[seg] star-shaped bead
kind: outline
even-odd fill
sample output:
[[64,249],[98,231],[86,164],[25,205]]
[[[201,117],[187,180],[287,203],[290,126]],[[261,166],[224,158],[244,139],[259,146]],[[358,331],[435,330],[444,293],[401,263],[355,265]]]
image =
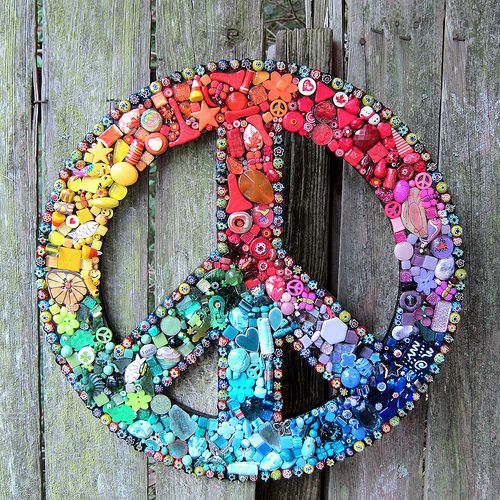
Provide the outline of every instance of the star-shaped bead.
[[106,148],[102,142],[98,141],[89,151],[93,156],[93,161],[91,162],[95,164],[98,163],[104,163],[109,166],[109,161],[107,155],[112,152],[112,148]]
[[221,107],[216,107],[210,108],[205,101],[202,101],[200,110],[191,114],[195,118],[199,121],[199,130],[203,131],[208,125],[216,127],[219,125],[215,117],[219,111]]

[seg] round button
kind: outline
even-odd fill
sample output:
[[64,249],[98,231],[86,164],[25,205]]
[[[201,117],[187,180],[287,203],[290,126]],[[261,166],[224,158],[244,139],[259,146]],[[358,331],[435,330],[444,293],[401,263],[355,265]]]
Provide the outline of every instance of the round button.
[[454,248],[453,242],[451,238],[445,235],[441,235],[432,241],[431,246],[431,251],[434,257],[440,259],[444,259],[451,256]]
[[249,231],[252,225],[252,219],[250,215],[246,212],[235,212],[229,216],[228,221],[228,225],[231,230],[232,231],[237,234],[243,234]]
[[405,311],[412,312],[418,308],[422,302],[422,300],[419,293],[415,291],[409,291],[404,293],[400,296],[399,303],[400,305]]
[[168,143],[167,139],[163,134],[159,133],[151,133],[145,141],[145,147],[148,152],[154,155],[159,155],[164,153],[168,148]]
[[65,222],[67,226],[73,229],[79,226],[79,220],[77,216],[75,215],[69,215],[68,217],[67,215]]
[[167,414],[170,410],[172,405],[171,400],[167,396],[162,394],[159,394],[154,397],[150,403],[150,407],[153,412],[159,415],[163,415]]
[[346,93],[342,92],[338,92],[334,95],[333,100],[334,104],[338,107],[345,107],[348,101],[348,97]]
[[252,217],[254,224],[261,228],[265,228],[269,227],[272,223],[274,219],[274,213],[272,209],[268,205],[264,204],[257,204],[252,210]]
[[313,94],[316,90],[316,83],[312,78],[308,77],[301,79],[298,85],[298,89],[301,94],[305,96],[309,96]]
[[163,119],[159,112],[153,109],[149,109],[142,113],[140,121],[142,126],[146,131],[151,132],[156,132],[160,129],[163,124]]
[[94,349],[90,346],[84,346],[78,353],[77,357],[80,362],[84,365],[90,365],[88,364],[94,363],[93,362],[95,358],[95,353]]
[[301,112],[295,111],[290,111],[284,116],[283,121],[283,126],[287,131],[292,132],[297,132],[301,130],[303,126],[305,121],[303,116]]
[[324,123],[329,123],[335,118],[336,114],[336,108],[334,104],[330,101],[323,101],[317,105],[314,111],[314,115],[317,121]]
[[253,257],[259,260],[266,259],[269,255],[272,249],[271,243],[265,238],[260,237],[253,240],[250,246],[250,251]]
[[163,333],[164,333],[168,336],[172,336],[177,334],[181,328],[180,321],[177,317],[171,316],[166,316],[161,320],[160,327]]
[[394,253],[398,260],[403,261],[409,260],[413,256],[414,252],[413,246],[408,242],[404,241],[399,243],[395,245]]
[[333,130],[329,125],[325,124],[318,124],[312,131],[311,137],[314,142],[319,145],[327,145],[332,141],[333,137]]

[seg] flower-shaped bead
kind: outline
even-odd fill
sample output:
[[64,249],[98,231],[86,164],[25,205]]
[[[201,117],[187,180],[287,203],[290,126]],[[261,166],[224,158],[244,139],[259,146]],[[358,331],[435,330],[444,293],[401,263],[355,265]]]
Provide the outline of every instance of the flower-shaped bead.
[[253,387],[255,383],[254,379],[247,377],[246,373],[242,373],[238,378],[230,380],[229,394],[231,398],[237,399],[240,403],[244,402],[246,398],[253,396]]
[[288,73],[281,76],[278,72],[271,72],[271,78],[263,83],[264,87],[269,91],[268,97],[270,101],[281,99],[286,102],[290,102],[292,93],[297,91],[298,87],[292,83],[292,75]]
[[218,434],[222,436],[224,439],[229,440],[236,430],[234,426],[233,426],[227,421],[226,421],[221,424],[217,430]]
[[79,326],[80,324],[76,317],[76,313],[69,312],[65,307],[62,307],[59,313],[53,317],[54,321],[57,325],[57,332],[60,334],[65,334],[72,335]]
[[134,412],[139,411],[137,410],[142,409],[146,410],[149,406],[149,402],[152,400],[152,396],[148,394],[143,390],[133,393],[128,393],[127,396],[128,400],[126,402],[127,405],[131,407]]
[[341,363],[340,363],[343,368],[351,367],[355,367],[356,356],[355,354],[345,353],[344,352],[341,356]]
[[434,272],[430,270],[427,270],[421,267],[419,275],[414,276],[414,279],[417,284],[417,291],[422,292],[426,295],[429,295],[433,289],[437,288],[437,284],[434,280]]
[[422,307],[417,309],[413,312],[413,316],[415,320],[420,321],[422,325],[428,327],[431,325],[433,313],[434,313],[434,309],[431,307]]

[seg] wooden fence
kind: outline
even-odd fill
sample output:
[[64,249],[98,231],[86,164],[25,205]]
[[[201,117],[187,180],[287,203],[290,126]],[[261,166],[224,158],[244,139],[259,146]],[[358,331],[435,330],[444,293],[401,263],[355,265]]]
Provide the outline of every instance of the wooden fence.
[[[496,498],[500,489],[495,435],[498,427],[498,261],[495,251],[498,233],[498,137],[495,126],[498,119],[498,5],[494,0],[306,0],[306,29],[278,34],[276,57],[309,64],[345,77],[400,112],[439,160],[463,217],[469,273],[465,318],[444,369],[428,395],[394,432],[360,455],[312,477],[265,483],[233,483],[197,479],[161,465],[148,464],[144,456],[117,439],[90,415],[61,374],[38,331],[32,275],[37,213],[64,159],[88,128],[108,110],[110,99],[124,96],[150,81],[151,2],[147,0],[43,0],[43,73],[37,75],[35,59],[36,0],[7,0],[0,3],[0,79],[4,93],[0,101],[0,193],[4,242],[0,249],[4,283],[1,287],[0,424],[0,498],[103,499],[328,498]],[[209,138],[182,151],[170,153],[148,176],[142,178],[111,226],[104,269],[107,282],[103,295],[112,308],[111,321],[124,336],[213,246],[213,140]],[[382,210],[358,175],[318,149],[295,139],[289,158],[288,244],[294,255],[356,314],[379,332],[396,297],[397,269],[391,253],[389,228],[383,225]],[[261,0],[156,0],[156,46],[159,74],[222,57],[263,57],[264,27]],[[211,355],[180,388],[185,402],[197,409],[212,412],[216,401],[215,355]],[[304,410],[326,394],[307,368],[298,367],[288,381],[287,404],[290,411]]]

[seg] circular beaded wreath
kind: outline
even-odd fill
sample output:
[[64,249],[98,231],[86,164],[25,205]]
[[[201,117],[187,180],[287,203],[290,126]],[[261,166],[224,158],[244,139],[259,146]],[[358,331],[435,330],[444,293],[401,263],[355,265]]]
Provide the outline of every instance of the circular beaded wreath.
[[[307,474],[358,453],[395,427],[421,397],[441,367],[461,316],[465,272],[462,257],[462,230],[441,172],[417,137],[388,107],[346,81],[304,66],[282,62],[241,60],[223,61],[176,72],[150,84],[123,101],[88,132],[59,173],[39,224],[36,271],[40,318],[46,338],[66,378],[95,417],[120,438],[153,459],[200,476],[235,479],[286,478]],[[103,311],[99,292],[102,243],[115,210],[143,171],[162,153],[195,139],[208,130],[216,133],[217,247],[143,322],[121,341],[115,339]],[[398,303],[385,337],[377,338],[298,265],[282,246],[283,216],[284,130],[306,137],[343,159],[367,181],[383,205],[393,232],[395,258],[400,262]],[[331,400],[299,417],[283,419],[282,355],[288,347],[296,351],[311,368],[331,384]],[[218,417],[198,415],[168,397],[168,389],[215,343],[218,348]]]

